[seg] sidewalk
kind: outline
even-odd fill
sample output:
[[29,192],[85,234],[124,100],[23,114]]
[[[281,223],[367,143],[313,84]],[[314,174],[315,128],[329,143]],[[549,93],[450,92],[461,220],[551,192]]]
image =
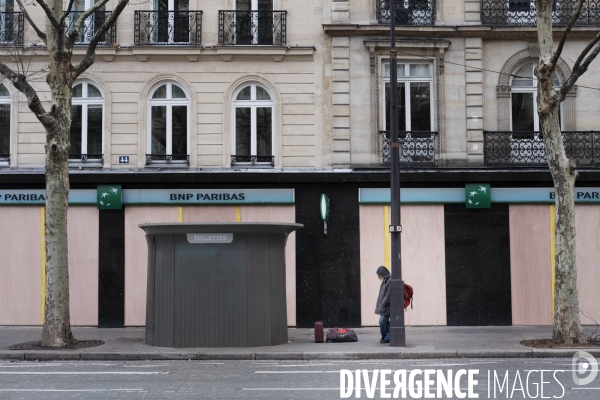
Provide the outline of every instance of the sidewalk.
[[[407,327],[407,347],[399,348],[379,343],[380,336],[378,328],[361,328],[354,330],[358,333],[359,343],[314,343],[313,330],[307,328],[289,329],[290,344],[270,347],[238,348],[196,348],[178,349],[147,346],[144,342],[144,328],[105,329],[91,328],[73,328],[74,336],[80,340],[103,340],[105,344],[98,347],[76,350],[36,351],[12,351],[6,349],[12,345],[41,339],[41,327],[0,327],[0,360],[189,360],[311,360],[334,359],[408,359],[431,358],[523,358],[572,357],[576,351],[586,349],[531,349],[520,345],[520,341],[527,339],[551,338],[552,328],[548,326],[506,327]],[[600,349],[585,350],[600,358]]]

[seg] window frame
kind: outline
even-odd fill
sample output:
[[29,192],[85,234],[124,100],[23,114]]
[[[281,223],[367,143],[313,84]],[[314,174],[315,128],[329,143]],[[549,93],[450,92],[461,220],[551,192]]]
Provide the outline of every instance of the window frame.
[[[82,97],[72,97],[71,102],[71,106],[80,105],[82,106],[82,117],[81,140],[82,156],[88,154],[88,128],[88,106],[93,105],[102,105],[102,128],[102,137],[101,139],[102,147],[101,151],[102,157],[98,159],[95,158],[91,159],[86,158],[84,159],[68,159],[68,165],[87,163],[85,164],[96,163],[102,164],[103,162],[105,151],[105,127],[106,97],[100,86],[94,81],[87,79],[80,79],[75,82],[72,87],[74,88],[81,84],[82,86]],[[91,98],[87,96],[89,85],[93,85],[100,93],[102,97],[95,97]]]
[[[237,134],[236,113],[237,108],[251,108],[251,125],[250,156],[257,156],[257,131],[256,108],[271,108],[271,157],[275,158],[275,145],[276,127],[275,122],[276,118],[275,114],[276,110],[273,92],[264,85],[257,82],[246,82],[238,87],[233,93],[231,105],[231,139],[230,148],[232,156],[237,156],[236,143]],[[256,100],[256,87],[260,87],[267,92],[272,100]],[[239,93],[247,87],[251,87],[251,100],[236,100]],[[256,162],[256,164],[261,166],[272,165],[272,163],[262,162]],[[249,162],[236,162],[236,165],[253,165]]]
[[[167,13],[167,40],[166,45],[190,45],[190,34],[191,34],[189,21],[189,17],[191,9],[191,0],[188,0],[188,10],[186,11],[175,10],[175,0],[167,0],[168,6],[166,11]],[[176,41],[176,25],[175,18],[177,18],[176,13],[187,13],[188,27],[188,36],[187,40],[182,42]],[[160,34],[159,28],[160,24],[159,15],[160,17],[159,8],[159,0],[153,0],[151,6],[152,11],[157,12],[157,19],[152,22],[156,25],[154,34],[150,37],[151,43],[156,44],[164,43],[157,38]],[[173,18],[169,18],[172,13]],[[161,11],[165,13],[165,10]]]
[[[410,71],[410,65],[413,64],[429,65],[430,69],[430,77],[409,77],[411,76],[398,77],[398,83],[405,83],[407,89],[409,88],[411,82],[426,82],[430,83],[430,120],[431,132],[437,131],[436,126],[436,119],[435,106],[437,101],[435,87],[435,66],[433,61],[416,60],[406,59],[399,59],[397,62],[398,65],[405,64],[405,71]],[[382,131],[388,131],[387,120],[387,113],[390,111],[386,105],[386,84],[390,82],[390,78],[385,76],[385,70],[386,66],[390,65],[390,59],[381,61],[381,100],[382,107],[381,114],[381,122],[380,126]],[[406,132],[412,132],[412,123],[411,118],[410,89],[405,91],[405,108]]]
[[6,84],[2,84],[8,92],[8,96],[0,96],[0,104],[5,105],[3,104],[8,104],[10,107],[9,112],[8,143],[8,153],[5,153],[8,155],[8,159],[4,160],[0,157],[0,167],[6,167],[10,166],[10,162],[12,153],[13,121],[13,99],[12,92]]
[[[152,144],[152,106],[165,106],[167,111],[166,120],[166,143],[165,156],[172,155],[172,106],[186,106],[186,154],[189,160],[174,160],[167,162],[170,164],[188,164],[191,153],[191,145],[190,141],[191,129],[191,96],[185,86],[175,81],[161,81],[154,85],[148,93],[147,105],[147,126],[146,155],[156,155],[151,152]],[[152,97],[157,90],[165,84],[167,87],[166,92],[168,96],[164,99],[153,99]],[[186,95],[186,99],[172,99],[172,86],[175,85]],[[146,164],[164,164],[168,161],[162,161],[154,160]]]

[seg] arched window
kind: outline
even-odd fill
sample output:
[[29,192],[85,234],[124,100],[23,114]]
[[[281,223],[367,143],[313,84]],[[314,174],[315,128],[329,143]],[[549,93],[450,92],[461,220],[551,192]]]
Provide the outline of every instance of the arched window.
[[70,142],[71,146],[70,150],[69,159],[69,163],[88,162],[93,162],[102,163],[103,159],[103,112],[104,98],[99,88],[91,82],[84,81],[75,84],[72,91],[72,101],[71,112],[72,120],[70,130]]
[[[511,85],[511,127],[513,132],[532,132],[540,130],[537,109],[537,79],[534,73],[535,63],[527,63],[518,69],[513,75]],[[558,75],[555,75],[554,86],[559,88],[560,84]]]
[[149,102],[150,138],[148,145],[147,164],[164,163],[189,163],[188,143],[189,119],[189,97],[181,87],[174,83],[169,82],[158,85],[151,93]]
[[258,84],[252,83],[241,88],[234,93],[233,108],[232,114],[234,119],[233,125],[234,129],[232,144],[232,165],[239,164],[267,164],[274,165],[273,144],[274,119],[273,115],[274,103],[271,95],[266,88]]
[[11,109],[12,99],[9,91],[4,85],[0,84],[0,166],[8,166],[10,163],[10,131]]

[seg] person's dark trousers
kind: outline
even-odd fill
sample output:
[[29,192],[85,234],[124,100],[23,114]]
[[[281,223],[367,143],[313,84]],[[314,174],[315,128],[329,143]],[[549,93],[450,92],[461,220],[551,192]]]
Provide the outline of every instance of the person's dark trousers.
[[390,316],[388,315],[380,315],[379,323],[380,327],[381,336],[382,340],[389,341],[390,337],[389,338],[390,332]]

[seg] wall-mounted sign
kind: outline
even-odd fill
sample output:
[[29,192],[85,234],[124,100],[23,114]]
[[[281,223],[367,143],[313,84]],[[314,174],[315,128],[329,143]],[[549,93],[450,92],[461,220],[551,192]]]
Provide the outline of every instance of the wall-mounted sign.
[[[23,190],[0,190],[0,205],[27,205],[44,206],[46,199],[46,191],[43,189],[27,189]],[[70,190],[69,195],[69,205],[96,205],[96,190],[92,189],[79,190]]]
[[128,164],[129,162],[129,156],[119,156],[119,163],[122,164]]
[[221,243],[225,244],[233,242],[233,233],[187,233],[187,237],[188,243],[197,244],[217,243]]
[[465,187],[465,205],[467,209],[487,209],[491,208],[491,189],[489,184],[466,184]]
[[162,189],[144,190],[126,189],[124,192],[123,203],[127,205],[132,204],[140,205],[145,204],[181,205],[234,204],[294,204],[295,200],[294,189],[188,189],[178,190]]
[[327,234],[327,223],[329,219],[330,213],[330,204],[328,196],[325,194],[321,194],[320,201],[320,212],[321,218],[324,222],[324,233]]
[[122,209],[122,190],[120,185],[99,185],[97,188],[97,206],[99,210],[118,210]]

